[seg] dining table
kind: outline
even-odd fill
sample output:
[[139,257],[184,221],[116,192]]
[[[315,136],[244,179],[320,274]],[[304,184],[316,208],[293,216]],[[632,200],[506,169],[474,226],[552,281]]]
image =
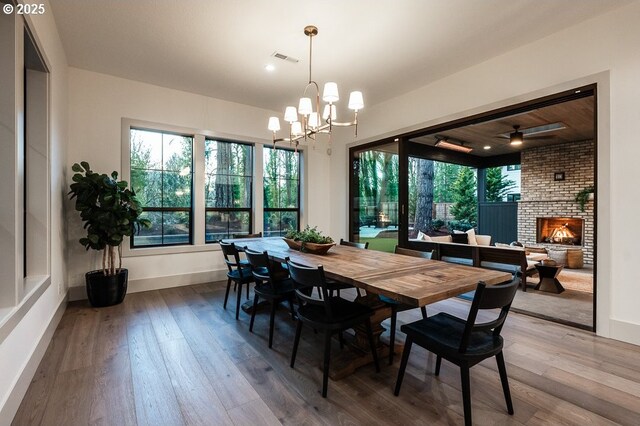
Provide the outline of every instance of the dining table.
[[[391,309],[388,304],[380,300],[379,295],[383,295],[405,305],[418,308],[475,290],[479,282],[483,282],[487,285],[493,285],[509,281],[513,278],[510,273],[435,260],[339,245],[332,247],[330,251],[323,255],[302,252],[289,248],[281,237],[225,239],[225,242],[232,242],[241,252],[247,248],[253,251],[266,252],[272,261],[284,263],[287,259],[311,267],[322,265],[327,278],[352,285],[366,291],[365,295],[356,298],[357,302],[367,305],[375,311],[371,321],[375,340],[380,358],[391,349],[379,339],[385,328],[380,324],[391,315]],[[333,363],[330,377],[335,380],[347,376],[361,366],[371,362],[366,332],[363,326],[362,330],[355,328],[355,334],[351,340],[352,353],[341,354]]]

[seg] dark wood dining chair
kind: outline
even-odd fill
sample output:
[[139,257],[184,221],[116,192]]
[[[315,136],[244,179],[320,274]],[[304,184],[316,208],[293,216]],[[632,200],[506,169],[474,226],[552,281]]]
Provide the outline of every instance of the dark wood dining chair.
[[[379,295],[379,299],[390,307],[392,312],[390,319],[390,331],[388,364],[392,366],[395,352],[395,340],[397,317],[397,313],[416,308],[413,306],[407,305],[399,302],[386,296]],[[395,254],[400,254],[420,258],[431,259],[432,251],[421,251],[402,248],[396,245],[394,251]],[[423,318],[427,318],[426,306],[420,307]]]
[[233,234],[233,239],[255,238],[262,238],[262,232],[257,232],[259,233],[247,234]]
[[228,243],[221,241],[219,242],[224,258],[224,260],[228,268],[227,278],[228,278],[224,301],[223,308],[226,309],[231,283],[234,282],[234,288],[237,289],[236,313],[235,317],[237,321],[239,314],[242,290],[242,286],[246,284],[247,299],[249,296],[249,290],[250,284],[255,281],[248,263],[240,259],[239,252],[233,243]]
[[361,243],[348,241],[341,238],[339,244],[345,246],[356,247],[354,248],[368,249],[369,243],[370,242]]
[[[353,286],[353,285],[332,280],[327,280],[327,288],[329,289],[331,297],[335,291],[339,297],[340,295],[340,291],[347,289],[356,288],[357,296],[361,298],[361,293],[359,288]],[[368,249],[369,242],[362,243],[347,241],[341,238],[339,244],[339,245],[352,247],[362,249]]]
[[[310,267],[292,262],[287,259],[291,278],[294,283],[295,293],[298,300],[297,316],[298,320],[292,353],[290,367],[294,368],[296,356],[303,324],[307,324],[315,330],[322,330],[325,334],[325,339],[323,367],[323,383],[322,396],[326,398],[327,393],[332,335],[353,327],[359,324],[364,324],[367,332],[371,352],[375,366],[376,372],[380,371],[377,354],[373,337],[370,319],[374,312],[371,308],[352,301],[345,300],[339,297],[332,297],[328,288],[323,267]],[[312,297],[314,287],[320,289],[321,297],[316,299]]]
[[278,306],[282,301],[288,301],[292,317],[295,317],[293,305],[294,293],[293,284],[286,269],[282,268],[280,264],[271,261],[267,252],[253,251],[245,247],[245,254],[251,266],[251,271],[256,282],[254,289],[254,300],[249,329],[252,333],[258,302],[261,297],[271,303],[268,347],[272,348],[275,316],[275,313]]
[[[469,371],[471,367],[495,355],[508,412],[511,416],[514,413],[502,349],[504,344],[501,332],[519,283],[517,279],[506,284],[493,286],[487,286],[481,282],[477,286],[468,316],[466,321],[446,313],[440,313],[434,316],[404,325],[400,329],[407,335],[394,393],[398,397],[412,345],[414,343],[436,354],[435,376],[439,375],[441,363],[443,358],[460,367],[464,409],[465,425],[472,425]],[[495,320],[482,323],[476,323],[478,310],[501,309]]]

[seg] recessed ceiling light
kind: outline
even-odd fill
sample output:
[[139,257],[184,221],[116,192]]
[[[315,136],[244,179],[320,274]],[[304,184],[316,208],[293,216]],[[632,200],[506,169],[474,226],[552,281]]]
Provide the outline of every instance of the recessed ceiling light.
[[395,138],[394,141],[394,142],[398,142],[399,140],[399,138]]
[[487,145],[482,148],[485,150],[487,150],[491,149],[491,146]]
[[275,66],[271,64],[267,64],[265,67],[265,70],[269,72],[273,72],[275,70]]
[[576,94],[581,93],[581,90],[576,90],[575,92]]

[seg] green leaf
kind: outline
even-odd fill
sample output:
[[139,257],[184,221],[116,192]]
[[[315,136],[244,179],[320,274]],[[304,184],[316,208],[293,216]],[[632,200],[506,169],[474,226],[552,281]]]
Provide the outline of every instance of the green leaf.
[[85,161],[82,161],[80,164],[84,169],[86,172],[90,172],[91,171],[89,163]]
[[72,171],[76,172],[78,173],[83,171],[83,169],[78,163],[74,163],[72,167]]

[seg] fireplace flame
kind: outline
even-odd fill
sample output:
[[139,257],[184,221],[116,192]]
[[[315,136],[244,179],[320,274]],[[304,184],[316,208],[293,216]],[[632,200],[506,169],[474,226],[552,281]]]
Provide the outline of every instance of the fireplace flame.
[[574,238],[576,234],[571,231],[568,226],[568,223],[566,223],[561,226],[553,229],[549,238],[550,241],[560,243]]

